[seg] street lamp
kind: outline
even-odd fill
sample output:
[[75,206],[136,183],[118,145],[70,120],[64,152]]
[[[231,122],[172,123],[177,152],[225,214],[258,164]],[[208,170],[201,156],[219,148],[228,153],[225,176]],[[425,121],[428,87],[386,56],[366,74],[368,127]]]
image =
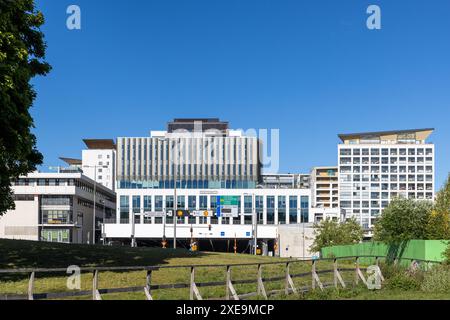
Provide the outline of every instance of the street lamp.
[[[174,230],[173,245],[173,249],[177,249],[176,238],[176,234],[177,220],[178,218],[177,213],[178,209],[177,188],[177,179],[178,169],[178,165],[177,163],[174,167],[174,210],[172,215],[174,220]],[[159,138],[158,141],[163,143],[167,141],[168,140]],[[164,239],[165,237],[165,224],[164,226]],[[175,156],[173,160],[173,161],[175,165]]]

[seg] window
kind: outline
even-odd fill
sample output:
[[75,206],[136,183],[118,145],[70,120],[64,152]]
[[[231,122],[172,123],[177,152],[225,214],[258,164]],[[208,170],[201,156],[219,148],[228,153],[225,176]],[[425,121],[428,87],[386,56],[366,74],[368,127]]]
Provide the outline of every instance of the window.
[[286,196],[278,196],[278,224],[286,224]]
[[267,196],[266,202],[267,206],[267,224],[274,224],[274,215],[275,201],[275,197],[273,196]]
[[306,223],[309,222],[309,197],[307,196],[301,196],[301,221],[302,223]]
[[292,224],[296,224],[297,222],[297,211],[298,203],[297,196],[290,196],[289,199],[289,223]]
[[206,210],[208,209],[207,200],[207,196],[200,196],[199,199],[199,206],[200,210]]
[[197,201],[196,196],[188,196],[188,208],[191,212],[192,211],[196,210],[196,203]]
[[120,223],[123,224],[128,224],[129,222],[129,197],[127,196],[120,196]]

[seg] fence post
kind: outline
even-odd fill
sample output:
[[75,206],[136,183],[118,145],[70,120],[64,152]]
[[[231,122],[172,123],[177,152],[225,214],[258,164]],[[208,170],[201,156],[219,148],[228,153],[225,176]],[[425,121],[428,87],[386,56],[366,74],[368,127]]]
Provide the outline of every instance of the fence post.
[[267,300],[268,298],[264,285],[262,275],[262,265],[260,264],[258,264],[258,269],[257,284],[257,292],[258,296],[261,295]]
[[194,300],[194,295],[195,279],[195,267],[192,266],[191,268],[191,272],[190,289],[190,300]]
[[355,285],[358,285],[359,283],[359,257],[356,257],[355,262]]
[[152,301],[153,299],[153,298],[151,294],[151,284],[152,274],[152,270],[147,270],[146,283],[146,285],[144,289],[146,297],[147,300]]
[[93,275],[93,282],[92,295],[92,299],[95,300],[102,300],[101,296],[98,290],[98,270],[94,270]]
[[312,262],[312,290],[315,290],[316,288],[315,278],[316,270],[316,263],[314,259]]
[[324,289],[323,285],[321,282],[316,271],[316,260],[313,260],[312,265],[312,290],[315,290],[316,288],[316,283],[323,292]]
[[231,281],[231,279],[230,266],[227,266],[226,269],[226,300],[230,300],[230,293],[229,284]]
[[334,285],[337,290],[338,288],[338,269],[337,260],[335,257],[333,265],[334,267]]
[[35,272],[33,271],[30,276],[28,287],[28,300],[34,300],[34,296],[33,294],[34,288]]
[[232,295],[234,300],[239,300],[239,298],[233,286],[231,279],[231,266],[228,265],[227,268],[227,276],[226,283],[227,281],[226,288],[226,300],[230,300],[231,295]]
[[334,260],[334,284],[336,289],[338,289],[340,283],[343,288],[346,288],[345,282],[344,282],[342,277],[339,271],[338,266],[338,260],[336,257]]
[[288,295],[289,295],[289,285],[290,269],[290,263],[288,262],[286,263],[285,278],[285,294]]

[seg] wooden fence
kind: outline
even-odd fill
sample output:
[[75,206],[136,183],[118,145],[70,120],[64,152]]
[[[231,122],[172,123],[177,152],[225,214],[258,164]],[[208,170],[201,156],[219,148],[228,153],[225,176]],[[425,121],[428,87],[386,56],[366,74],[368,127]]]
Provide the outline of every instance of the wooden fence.
[[[60,268],[52,269],[39,268],[35,269],[18,269],[0,270],[0,275],[29,274],[28,291],[26,295],[18,295],[0,294],[0,300],[31,300],[58,299],[75,297],[92,296],[92,300],[102,300],[102,294],[144,292],[147,300],[153,300],[152,291],[170,289],[189,289],[189,300],[203,300],[198,288],[224,286],[226,290],[225,300],[239,300],[257,296],[267,299],[272,295],[279,294],[289,294],[302,292],[333,287],[337,289],[353,284],[357,285],[361,281],[367,286],[367,281],[363,272],[368,270],[360,267],[360,258],[372,258],[378,267],[380,260],[386,257],[366,256],[353,257],[330,258],[315,260],[294,260],[273,262],[217,265],[198,265],[131,267],[94,267],[80,268],[80,272],[92,273],[92,291],[75,291],[48,293],[34,293],[34,287],[36,274],[41,273],[53,274],[66,273],[67,269]],[[146,271],[145,285],[134,287],[115,288],[111,289],[99,288],[98,282],[100,272],[131,272],[133,271]],[[163,269],[190,269],[190,282],[174,284],[152,284],[152,273]],[[196,283],[196,271],[201,268],[224,268],[226,275],[226,281]],[[232,269],[238,267],[246,267],[249,266],[257,267],[256,279],[238,280],[232,281]],[[263,278],[263,266],[284,265],[284,276]],[[440,262],[405,258],[395,259],[394,264],[398,264],[398,260],[407,260],[411,262],[410,268],[417,268],[423,263],[427,269],[430,264],[440,264]],[[311,263],[311,272],[296,274],[291,274],[290,267],[298,263]],[[235,285],[242,284],[256,284],[258,291],[239,295],[235,289]],[[276,281],[284,281],[284,289],[267,291],[265,287],[265,282],[273,282]],[[311,277],[311,286],[296,288],[293,279]],[[317,265],[319,261],[333,262],[333,269],[317,271]],[[354,268],[339,268],[338,260],[354,260]],[[354,282],[345,282],[340,272],[354,272]],[[333,274],[333,283],[322,283],[319,276],[324,274]],[[383,276],[380,271],[379,277],[384,281]],[[216,300],[223,300],[223,298],[217,298]]]

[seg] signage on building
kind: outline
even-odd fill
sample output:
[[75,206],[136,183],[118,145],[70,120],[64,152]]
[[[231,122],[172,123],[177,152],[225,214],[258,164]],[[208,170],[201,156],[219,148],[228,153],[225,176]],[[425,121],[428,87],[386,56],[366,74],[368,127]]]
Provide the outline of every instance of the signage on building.
[[197,210],[192,212],[192,216],[197,217],[211,217],[213,216],[213,212],[212,211],[204,210]]
[[217,196],[216,201],[216,205],[217,209],[216,213],[217,217],[223,217],[227,218],[231,217],[234,218],[238,217],[239,213],[239,203],[240,197],[238,196]]
[[164,217],[165,215],[165,213],[163,212],[144,212],[144,217],[150,218],[153,217]]
[[237,218],[239,215],[239,211],[237,206],[231,206],[225,205],[227,206],[221,206],[221,216],[225,218]]

